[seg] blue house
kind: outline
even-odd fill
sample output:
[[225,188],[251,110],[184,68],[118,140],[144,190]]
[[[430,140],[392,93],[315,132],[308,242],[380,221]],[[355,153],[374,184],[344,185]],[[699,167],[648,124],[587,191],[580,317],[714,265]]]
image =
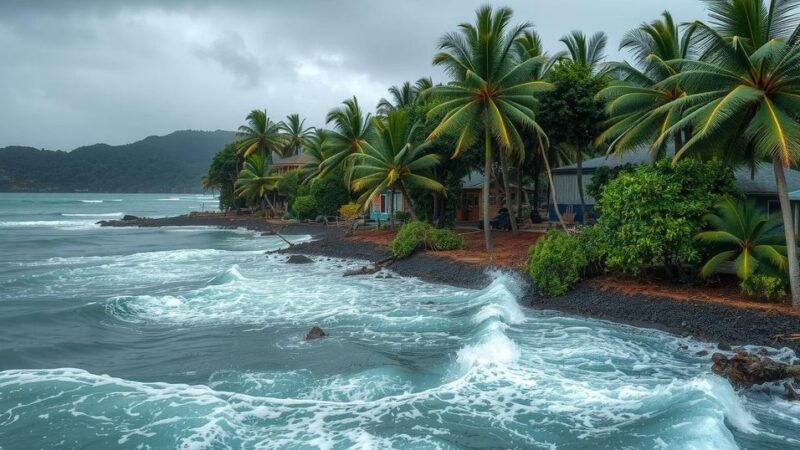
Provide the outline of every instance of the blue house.
[[[777,195],[777,187],[771,164],[763,164],[753,172],[744,166],[734,172],[737,186],[748,198],[752,198],[769,213],[780,213],[780,207]],[[585,190],[591,185],[594,174],[600,167],[614,168],[628,164],[637,165],[653,163],[653,156],[644,148],[621,155],[609,155],[584,161],[582,165],[582,174],[584,190],[584,198],[589,219],[596,218],[594,207],[596,200]],[[577,179],[577,167],[575,164],[553,169],[553,183],[556,189],[557,204],[560,212],[574,218],[575,223],[583,221]],[[785,172],[796,227],[800,218],[800,171],[786,168]],[[548,220],[557,221],[552,196],[548,196]]]

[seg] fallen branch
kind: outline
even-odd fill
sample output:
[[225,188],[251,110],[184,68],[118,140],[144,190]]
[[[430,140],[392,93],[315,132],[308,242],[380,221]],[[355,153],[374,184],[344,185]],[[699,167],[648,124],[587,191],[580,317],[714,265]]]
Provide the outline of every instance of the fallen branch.
[[[760,384],[778,381],[791,378],[800,378],[800,365],[792,365],[776,362],[767,357],[762,358],[742,351],[737,351],[732,358],[728,358],[719,352],[712,355],[712,371],[716,374],[728,379],[735,388],[748,388]],[[791,396],[792,390],[787,389],[787,394]]]
[[372,267],[364,266],[359,269],[349,270],[345,272],[343,276],[347,277],[349,276],[368,275],[376,273],[385,267],[392,263],[397,259],[394,257],[389,257],[375,263]]
[[275,230],[268,222],[267,224],[267,228],[270,233],[277,236],[291,247],[293,247],[295,244],[291,242],[282,235]]

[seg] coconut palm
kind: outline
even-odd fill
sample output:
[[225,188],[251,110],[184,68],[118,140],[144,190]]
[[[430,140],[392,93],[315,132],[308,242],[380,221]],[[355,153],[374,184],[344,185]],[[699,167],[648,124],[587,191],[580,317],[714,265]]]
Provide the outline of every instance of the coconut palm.
[[[476,24],[466,23],[459,25],[459,32],[446,34],[440,41],[440,52],[433,59],[434,64],[442,67],[453,80],[451,84],[433,87],[431,92],[442,101],[428,112],[428,117],[444,116],[428,138],[432,139],[442,134],[450,134],[457,137],[454,153],[455,157],[475,143],[479,136],[483,138],[484,168],[483,207],[483,221],[487,252],[491,252],[492,248],[489,220],[489,193],[495,142],[502,150],[519,151],[525,148],[520,130],[530,129],[544,137],[543,132],[535,120],[536,94],[551,87],[548,83],[534,79],[535,68],[540,61],[534,58],[522,60],[514,50],[516,41],[532,26],[528,23],[511,26],[512,11],[508,8],[500,8],[493,10],[491,6],[483,6],[476,11]],[[507,203],[511,206],[510,196],[506,196]]]
[[685,108],[673,102],[687,94],[679,85],[666,87],[660,83],[683,69],[682,60],[693,58],[692,44],[693,28],[689,27],[682,35],[670,12],[663,12],[662,19],[646,23],[626,33],[619,48],[632,52],[636,66],[623,62],[610,63],[607,68],[617,80],[599,93],[599,98],[607,102],[608,119],[604,125],[606,130],[598,137],[597,142],[609,142],[608,151],[618,153],[648,145],[651,152],[658,156],[665,154],[668,143],[672,142],[678,151],[688,138],[690,130],[686,128],[671,134],[662,134],[664,130],[672,126],[682,117]]
[[681,86],[691,94],[671,102],[687,108],[685,116],[663,133],[674,133],[687,127],[692,127],[693,135],[676,155],[676,159],[699,149],[714,151],[732,161],[750,160],[753,165],[768,159],[773,165],[782,213],[787,247],[789,274],[793,304],[800,307],[800,274],[792,214],[784,170],[800,161],[800,122],[797,117],[800,106],[800,79],[797,75],[800,64],[800,31],[796,10],[800,4],[798,0],[773,0],[766,4],[759,0],[748,1],[732,0],[707,0],[712,25],[700,22],[693,23],[704,55],[700,61],[683,60],[684,70],[662,82],[665,87]]
[[326,145],[329,131],[321,128],[315,128],[311,136],[304,141],[303,151],[308,160],[300,169],[300,177],[302,181],[312,180],[320,174],[322,164],[326,157]]
[[773,268],[785,274],[788,263],[786,252],[785,240],[780,217],[771,217],[759,210],[753,201],[742,202],[727,198],[718,205],[716,214],[709,214],[704,218],[713,230],[698,233],[696,240],[715,245],[713,246],[721,251],[709,259],[701,269],[701,276],[708,277],[724,262],[734,261],[736,272],[739,278],[744,281],[757,272],[771,271]]
[[239,127],[237,134],[238,149],[245,159],[250,156],[257,153],[265,157],[266,161],[271,164],[274,152],[279,152],[284,146],[284,138],[280,126],[269,118],[265,110],[253,110],[248,115],[246,119],[247,123]]
[[409,82],[405,82],[400,86],[393,86],[389,88],[390,99],[382,98],[377,105],[377,114],[383,117],[387,116],[390,112],[406,107],[415,105],[425,98],[425,94],[433,85],[431,78],[421,78],[413,85]]
[[326,122],[334,127],[327,134],[326,144],[327,148],[326,157],[320,165],[319,177],[324,176],[332,170],[339,168],[343,169],[346,185],[350,185],[353,160],[349,156],[363,151],[364,145],[374,132],[370,114],[364,114],[359,105],[357,99],[353,97],[344,101],[342,106],[332,110],[328,113]]
[[250,203],[259,204],[265,211],[268,206],[275,215],[277,213],[267,194],[271,191],[275,190],[280,177],[271,175],[271,165],[265,156],[260,153],[255,153],[248,157],[236,181],[234,193],[238,196],[247,199]]
[[314,127],[305,128],[305,119],[300,119],[299,114],[289,114],[286,119],[278,124],[281,131],[283,133],[284,143],[281,153],[284,157],[300,154],[306,141],[312,136]]
[[430,141],[419,143],[411,142],[419,126],[411,123],[407,112],[402,110],[390,112],[385,121],[378,118],[373,119],[376,132],[363,148],[363,152],[351,155],[358,162],[354,165],[352,186],[354,191],[361,192],[358,202],[365,210],[374,198],[387,190],[391,190],[390,211],[391,226],[394,230],[394,190],[399,189],[410,205],[410,212],[414,220],[418,220],[411,197],[408,193],[408,188],[424,189],[444,193],[445,189],[442,184],[428,176],[429,170],[439,163],[439,155],[426,153],[426,149],[432,145]]
[[607,44],[607,35],[603,32],[597,32],[589,39],[582,31],[573,31],[569,34],[564,36],[559,40],[567,47],[566,53],[559,54],[559,57],[568,59],[576,63],[592,68],[594,73],[598,73],[603,72],[604,68],[603,63],[605,59],[605,48]]

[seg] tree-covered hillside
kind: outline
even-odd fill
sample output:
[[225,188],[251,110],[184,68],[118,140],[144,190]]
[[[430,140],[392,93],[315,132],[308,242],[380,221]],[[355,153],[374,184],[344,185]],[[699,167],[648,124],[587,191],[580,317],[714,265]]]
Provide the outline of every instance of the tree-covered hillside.
[[116,146],[99,144],[77,148],[71,152],[39,150],[34,148],[13,146],[0,149],[0,191],[36,191],[143,192],[201,192],[201,181],[215,152],[234,140],[235,133],[227,131],[202,131],[186,130],[177,131],[165,136],[152,136],[131,144]]

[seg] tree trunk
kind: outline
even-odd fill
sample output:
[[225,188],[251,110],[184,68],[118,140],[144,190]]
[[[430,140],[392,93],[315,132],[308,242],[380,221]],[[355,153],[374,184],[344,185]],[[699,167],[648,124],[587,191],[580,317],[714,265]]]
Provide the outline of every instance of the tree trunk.
[[391,197],[389,206],[390,226],[390,230],[393,231],[395,230],[395,224],[396,226],[395,219],[394,204],[395,190],[393,187],[390,192]]
[[521,164],[517,169],[517,175],[516,179],[517,183],[516,193],[517,197],[517,212],[518,216],[522,218],[524,223],[525,219],[523,213],[523,196],[522,181],[522,177]]
[[[675,147],[675,154],[677,154],[683,147],[683,132],[680,130],[674,133]],[[666,155],[669,156],[671,155]]]
[[534,178],[533,197],[532,210],[540,219],[539,212],[540,186],[540,181],[541,165],[537,162],[534,167],[533,180]]
[[[272,203],[269,198],[269,195],[267,194],[266,193],[263,197],[263,198],[266,202],[269,208],[273,213],[275,216],[277,213]],[[266,213],[266,208],[265,211]]]
[[484,233],[487,253],[492,253],[492,247],[491,234],[489,212],[489,191],[491,187],[490,181],[492,169],[492,151],[491,134],[487,125],[485,130],[484,181],[482,196],[482,206]]
[[440,214],[439,210],[441,205],[440,193],[434,191],[432,192],[433,208],[433,223],[435,228],[441,228],[440,219]]
[[506,152],[501,150],[499,154],[501,167],[501,172],[503,180],[504,200],[505,206],[508,210],[512,231],[513,232],[517,232],[516,215],[513,206],[511,195],[509,180],[509,172]]
[[556,215],[560,224],[564,230],[564,231],[568,231],[568,227],[566,225],[560,212],[557,200],[556,191],[553,178],[552,173],[547,156],[544,152],[544,149],[542,149],[542,154],[548,179],[550,186],[550,191]]
[[785,233],[789,271],[789,278],[791,291],[792,303],[793,307],[800,307],[800,265],[798,262],[798,256],[794,223],[784,171],[784,166],[779,157],[773,157],[773,163]]
[[401,192],[405,200],[408,202],[410,215],[414,221],[418,221],[420,219],[416,213],[413,202],[411,198],[408,194],[406,189],[402,180],[399,184]]
[[582,161],[583,157],[582,153],[578,147],[576,146],[575,150],[576,154],[576,166],[577,184],[579,195],[582,217],[581,223],[585,225],[587,218],[587,212],[585,200],[583,183],[582,170]]

